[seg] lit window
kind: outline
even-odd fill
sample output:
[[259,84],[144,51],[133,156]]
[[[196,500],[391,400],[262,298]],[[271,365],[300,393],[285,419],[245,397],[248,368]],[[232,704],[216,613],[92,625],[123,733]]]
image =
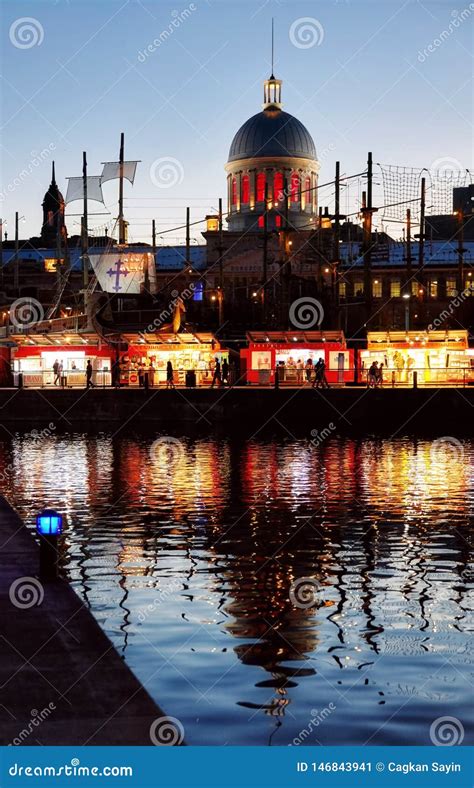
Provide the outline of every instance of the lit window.
[[265,198],[265,192],[266,178],[264,173],[259,173],[257,176],[257,184],[256,182],[257,190],[257,201],[263,202]]
[[468,277],[465,281],[465,291],[466,295],[470,296],[474,296],[474,281],[472,277]]
[[242,203],[246,203],[245,204],[249,202],[250,195],[249,180],[249,176],[245,174],[242,178]]
[[284,189],[284,181],[283,176],[281,172],[277,172],[274,174],[273,189],[273,195],[274,201],[279,202],[284,199],[283,187]]
[[400,285],[400,280],[398,279],[393,279],[390,283],[390,296],[393,297],[400,297],[401,292]]
[[263,228],[264,226],[264,219],[263,215],[258,217],[258,226],[259,228]]
[[446,293],[447,297],[454,297],[457,295],[456,278],[454,277],[448,277],[446,280]]
[[233,177],[232,180],[232,205],[236,205],[237,203],[237,182],[235,177]]
[[357,296],[363,296],[364,292],[364,285],[362,280],[354,280],[353,286],[354,290],[354,295]]
[[281,227],[281,217],[280,215],[276,215],[275,220],[275,226],[277,227]]
[[344,282],[340,282],[339,285],[339,296],[345,298],[346,296],[346,283]]
[[63,264],[63,260],[59,260],[56,258],[45,258],[44,262],[45,268],[45,272],[53,273],[56,272],[57,263]]
[[291,203],[298,203],[300,199],[300,179],[298,173],[293,172],[291,178],[291,191],[290,189],[291,197]]
[[372,294],[374,298],[381,298],[382,296],[382,283],[380,279],[374,279],[372,283]]
[[416,280],[412,280],[411,283],[411,295],[416,296],[418,295],[419,285],[417,281]]
[[438,294],[438,281],[436,280],[430,280],[430,290],[429,288],[430,293],[430,297],[435,298],[437,298]]

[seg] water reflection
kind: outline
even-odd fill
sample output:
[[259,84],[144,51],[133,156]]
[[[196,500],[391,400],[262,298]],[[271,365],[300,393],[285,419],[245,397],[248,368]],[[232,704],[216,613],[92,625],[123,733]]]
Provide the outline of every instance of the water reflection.
[[[60,508],[67,516],[65,568],[74,586],[142,680],[164,708],[184,722],[189,743],[290,743],[308,723],[312,712],[333,703],[336,708],[306,743],[429,743],[430,722],[442,715],[462,717],[467,710],[469,529],[474,507],[473,444],[408,440],[356,440],[332,438],[317,447],[304,440],[241,441],[237,438],[181,439],[178,451],[150,452],[153,439],[57,435],[40,441],[21,435],[0,444],[0,478],[6,495],[28,519],[43,504]],[[314,578],[319,588],[314,605],[304,608],[290,602],[291,583],[303,577]]]

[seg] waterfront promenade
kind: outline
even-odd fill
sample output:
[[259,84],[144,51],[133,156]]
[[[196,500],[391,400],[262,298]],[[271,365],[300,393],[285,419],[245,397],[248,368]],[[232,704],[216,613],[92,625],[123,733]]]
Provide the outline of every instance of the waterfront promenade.
[[393,435],[416,433],[421,430],[444,435],[470,435],[474,433],[474,387],[372,389],[352,387],[324,389],[288,387],[276,389],[248,387],[210,389],[198,388],[146,389],[0,389],[0,423],[7,433],[31,429],[42,430],[99,430],[150,429],[165,430],[173,424],[206,430],[220,426],[229,430],[237,427],[242,434],[250,436],[268,427],[296,431],[300,435],[327,428],[341,433],[353,430],[365,434],[376,432]]
[[68,584],[62,580],[41,585],[38,580],[38,546],[22,521],[4,499],[0,496],[0,592],[1,642],[0,685],[1,745],[20,744],[24,746],[51,745],[151,745],[150,728],[153,722],[164,715],[122,660],[91,614]]

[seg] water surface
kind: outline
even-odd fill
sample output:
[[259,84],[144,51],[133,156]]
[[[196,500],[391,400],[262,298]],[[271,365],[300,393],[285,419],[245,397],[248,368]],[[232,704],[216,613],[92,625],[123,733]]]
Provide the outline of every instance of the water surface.
[[188,744],[430,744],[430,725],[439,717],[452,716],[463,722],[468,742],[473,674],[468,645],[472,626],[469,601],[469,529],[474,513],[474,443],[453,440],[357,440],[332,436],[318,446],[307,440],[213,438],[165,440],[151,447],[156,438],[61,435],[39,438],[26,434],[0,443],[0,478],[3,492],[30,524],[39,507],[50,506],[67,513],[64,565],[68,578],[140,680],[165,711],[183,723]]

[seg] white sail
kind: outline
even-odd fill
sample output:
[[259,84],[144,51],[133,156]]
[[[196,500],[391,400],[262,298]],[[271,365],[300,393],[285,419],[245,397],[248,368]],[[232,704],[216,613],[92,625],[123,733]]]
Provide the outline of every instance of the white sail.
[[154,292],[151,287],[156,288],[156,273],[153,261],[153,254],[149,252],[125,252],[115,251],[102,254],[90,254],[89,258],[100,286],[104,292],[122,294],[138,294],[144,291]]
[[[80,177],[72,177],[68,178],[68,186],[66,196],[66,205],[76,200],[84,200],[84,190],[83,177],[79,176]],[[87,176],[87,199],[103,203],[104,202],[101,185],[101,176]]]
[[[103,183],[110,180],[120,178],[120,162],[106,162],[105,161],[101,178],[101,182]],[[136,173],[137,161],[123,161],[123,177],[127,179],[132,185],[134,182],[135,175]]]

